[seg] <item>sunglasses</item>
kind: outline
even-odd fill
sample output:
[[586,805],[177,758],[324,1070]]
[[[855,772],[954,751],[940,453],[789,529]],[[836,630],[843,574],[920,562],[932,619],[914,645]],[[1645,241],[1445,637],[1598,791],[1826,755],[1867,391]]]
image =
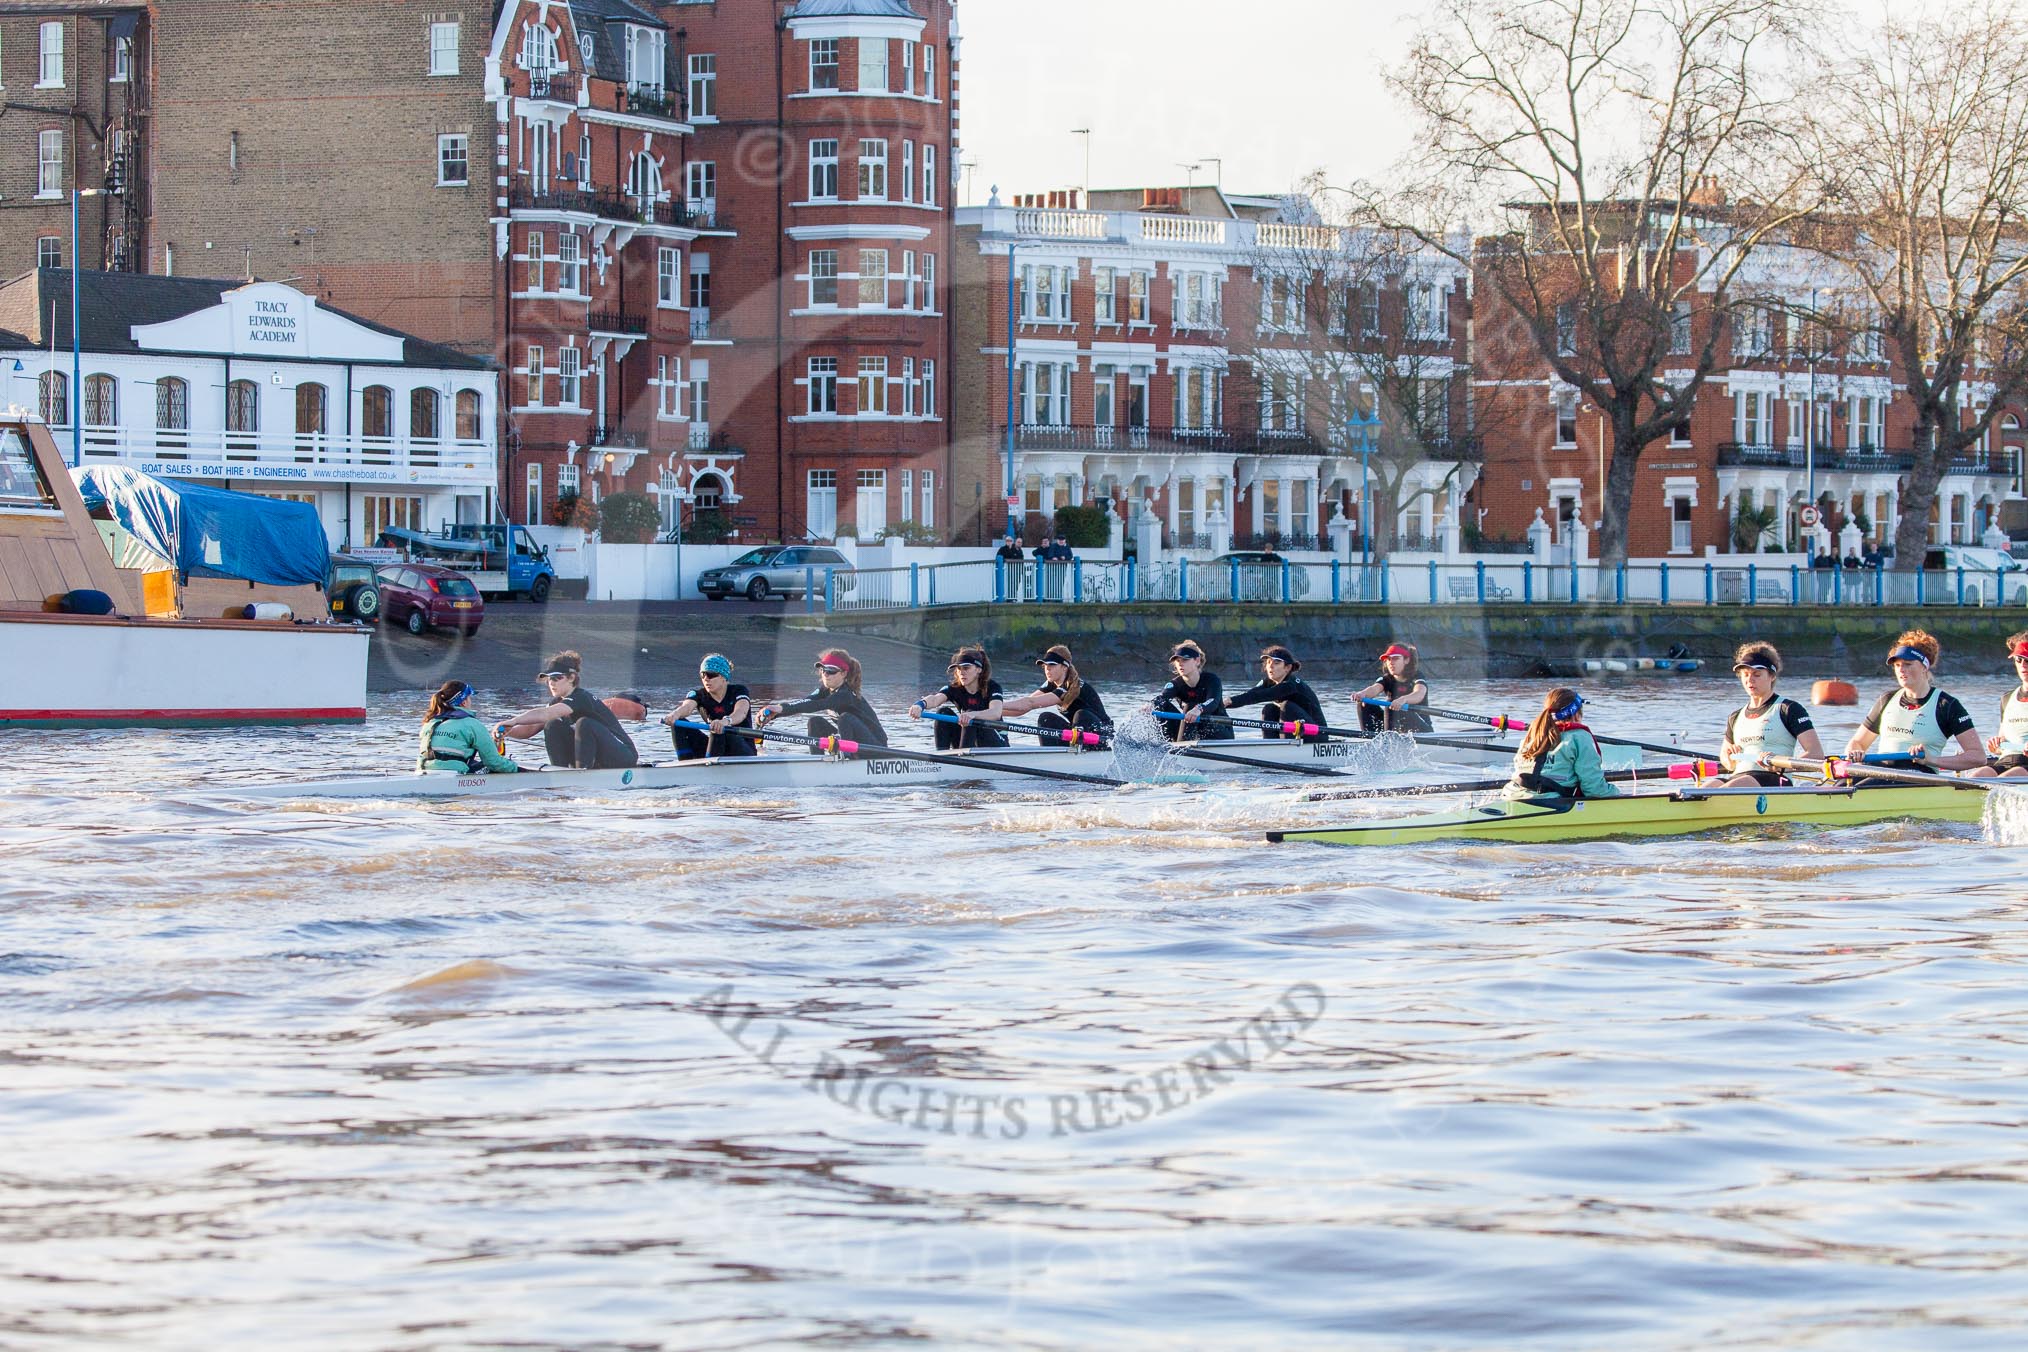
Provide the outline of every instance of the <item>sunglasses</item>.
[[947,668],[947,672],[956,672],[964,668],[979,669],[980,663],[967,660],[951,664]]
[[2015,653],[2010,656],[2015,663],[2028,662],[2028,653]]
[[841,674],[848,669],[823,663],[815,663],[813,669],[822,674]]
[[1187,659],[1200,661],[1204,660],[1204,653],[1194,649],[1184,649],[1171,654],[1169,661],[1174,662]]
[[714,671],[699,671],[699,678],[705,680],[718,679],[726,679],[723,673],[719,673]]

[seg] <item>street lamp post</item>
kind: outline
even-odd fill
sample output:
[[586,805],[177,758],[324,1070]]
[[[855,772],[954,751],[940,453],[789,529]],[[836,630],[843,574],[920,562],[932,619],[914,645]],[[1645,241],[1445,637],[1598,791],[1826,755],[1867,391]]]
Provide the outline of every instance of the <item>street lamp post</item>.
[[[1007,536],[1010,542],[1019,538],[1018,499],[1016,487],[1016,432],[1018,417],[1016,346],[1018,298],[1017,289],[1016,255],[1023,243],[1010,239],[1007,252],[1006,331],[1006,361],[1007,415],[1005,440],[1007,519]],[[998,189],[995,185],[993,197],[998,200]]]
[[1370,459],[1372,435],[1381,421],[1377,405],[1369,415],[1361,411],[1356,394],[1349,402],[1346,424],[1349,438],[1360,454],[1362,471],[1361,502],[1359,527],[1361,543],[1361,589],[1364,594],[1371,561],[1371,540],[1372,514],[1370,480]]
[[81,358],[79,276],[81,261],[79,254],[80,228],[80,202],[83,197],[95,197],[103,194],[103,189],[79,189],[74,186],[71,190],[71,314],[70,319],[73,365],[70,398],[70,410],[73,427],[71,467],[81,466],[81,430],[84,401],[81,380]]

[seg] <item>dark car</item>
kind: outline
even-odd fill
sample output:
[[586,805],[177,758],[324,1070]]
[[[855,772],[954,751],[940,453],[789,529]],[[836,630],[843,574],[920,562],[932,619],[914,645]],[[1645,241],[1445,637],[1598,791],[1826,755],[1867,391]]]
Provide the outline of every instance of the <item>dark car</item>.
[[[1210,590],[1207,595],[1224,596],[1231,592],[1233,567],[1237,565],[1238,599],[1246,601],[1277,601],[1281,600],[1283,556],[1273,551],[1236,551],[1217,556],[1209,562],[1217,569],[1208,579]],[[1310,583],[1307,569],[1300,564],[1290,569],[1289,590],[1291,600],[1306,597]],[[1197,594],[1200,574],[1192,573],[1192,596]]]
[[440,565],[413,563],[382,566],[378,572],[381,611],[389,623],[405,623],[411,634],[422,635],[433,629],[456,629],[467,635],[477,633],[484,616],[484,600],[472,580],[461,572]]
[[722,567],[707,570],[698,577],[698,590],[714,602],[734,593],[744,594],[750,601],[764,601],[773,596],[800,596],[808,584],[822,589],[829,569],[841,594],[854,589],[853,564],[838,550],[824,546],[773,546],[754,548]]
[[332,615],[339,618],[348,618],[369,624],[377,621],[381,614],[381,601],[374,562],[347,554],[335,553],[331,555],[326,591]]

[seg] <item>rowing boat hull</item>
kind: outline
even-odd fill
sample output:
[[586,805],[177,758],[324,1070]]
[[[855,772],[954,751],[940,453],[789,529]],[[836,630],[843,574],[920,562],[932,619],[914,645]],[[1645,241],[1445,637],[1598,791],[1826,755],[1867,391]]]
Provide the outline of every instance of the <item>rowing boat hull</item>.
[[1446,840],[1556,842],[1616,836],[1655,836],[1687,834],[1736,826],[1780,823],[1843,826],[1900,818],[1972,822],[1981,819],[1986,793],[1975,789],[1943,785],[1935,787],[1852,788],[1722,789],[1571,801],[1536,799],[1485,804],[1462,811],[1338,827],[1267,833],[1270,841],[1369,846],[1414,844]]
[[[592,794],[642,790],[742,791],[914,786],[965,783],[1028,790],[1050,781],[1019,773],[1023,769],[1123,779],[1111,750],[1079,751],[1061,747],[1014,746],[949,752],[943,762],[891,758],[842,758],[784,753],[639,766],[628,770],[577,771],[552,769],[500,775],[426,774],[251,785],[213,790],[236,797],[277,798],[481,798],[550,791]],[[1206,743],[1203,748],[1218,755],[1242,757],[1264,767],[1303,765],[1330,770],[1355,768],[1365,742],[1308,743],[1280,740]],[[1200,757],[1178,757],[1168,762],[1168,770],[1188,774],[1254,773],[1254,767]],[[1496,744],[1483,753],[1486,763],[1506,764],[1513,752]],[[1430,748],[1429,756],[1448,760],[1453,748]]]

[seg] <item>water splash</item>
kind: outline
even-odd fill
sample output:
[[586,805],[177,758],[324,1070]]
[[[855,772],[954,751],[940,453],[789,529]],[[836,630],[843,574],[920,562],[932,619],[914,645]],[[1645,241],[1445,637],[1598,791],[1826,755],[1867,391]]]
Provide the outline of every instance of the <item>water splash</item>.
[[1160,723],[1149,709],[1142,709],[1116,722],[1112,742],[1116,770],[1121,779],[1145,782],[1173,775],[1173,746],[1164,735]]
[[2028,845],[2028,785],[2021,790],[1998,789],[1988,792],[1981,825],[1983,839],[1990,844],[2009,846]]

